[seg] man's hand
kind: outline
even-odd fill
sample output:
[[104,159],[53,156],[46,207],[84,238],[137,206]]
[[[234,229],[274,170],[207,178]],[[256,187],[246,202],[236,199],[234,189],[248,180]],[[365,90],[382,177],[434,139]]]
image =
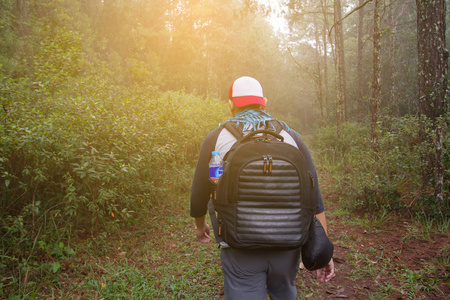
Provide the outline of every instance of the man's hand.
[[[334,277],[336,276],[334,266],[334,262],[332,258],[331,259],[327,266],[321,269],[317,270],[315,274],[318,279],[323,283],[325,283],[329,281]],[[324,229],[326,234],[328,235],[327,231],[327,227],[326,220],[325,212],[323,212],[316,215],[317,218],[320,222]]]
[[200,217],[202,218],[196,218],[195,223],[196,223],[195,232],[197,240],[203,243],[208,243],[210,240],[210,228],[208,224],[206,222],[204,217]]
[[336,276],[334,268],[334,263],[333,259],[331,259],[327,266],[321,269],[316,270],[316,278],[317,278],[323,283],[325,283],[329,281],[334,277]]

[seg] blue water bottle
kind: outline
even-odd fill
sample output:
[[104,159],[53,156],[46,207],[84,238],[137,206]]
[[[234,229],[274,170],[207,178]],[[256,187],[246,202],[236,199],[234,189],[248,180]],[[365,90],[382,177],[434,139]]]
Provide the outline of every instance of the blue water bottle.
[[218,151],[212,151],[212,157],[209,163],[209,175],[212,181],[216,184],[217,184],[220,176],[222,175],[223,171],[223,161],[220,156],[220,152]]

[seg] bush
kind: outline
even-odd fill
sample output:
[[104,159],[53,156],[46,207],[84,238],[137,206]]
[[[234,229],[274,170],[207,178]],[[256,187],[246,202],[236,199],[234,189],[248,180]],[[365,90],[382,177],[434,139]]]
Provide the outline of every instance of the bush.
[[203,99],[180,92],[159,93],[156,89],[144,86],[129,87],[108,85],[94,84],[92,80],[80,81],[74,90],[54,96],[45,93],[31,101],[25,98],[12,100],[20,91],[21,85],[9,85],[10,79],[4,78],[9,87],[3,102],[7,110],[0,115],[0,200],[0,241],[2,250],[0,264],[1,269],[15,270],[13,278],[27,278],[32,283],[33,265],[42,256],[52,257],[40,269],[45,268],[46,272],[57,272],[59,260],[73,253],[70,238],[74,230],[93,235],[137,220],[160,203],[173,200],[172,195],[189,190],[195,163],[201,143],[206,134],[227,116],[225,104],[215,100]]
[[[422,142],[419,135],[419,121],[417,117],[410,116],[396,119],[385,118],[380,122],[379,141],[379,148],[374,151],[370,141],[370,127],[357,123],[346,123],[341,130],[342,134],[341,139],[337,139],[335,127],[324,128],[318,131],[315,146],[317,159],[332,175],[336,180],[336,190],[346,198],[346,203],[353,209],[371,210],[376,209],[409,209],[419,211],[426,209],[428,212],[449,209],[429,202],[433,199],[434,187],[431,183],[424,186],[423,177],[423,158],[425,153],[434,153],[434,147]],[[446,165],[445,170],[448,170],[448,152],[444,157]],[[444,143],[449,144],[448,134]],[[448,199],[448,188],[444,198]]]
[[[185,188],[186,176],[185,171],[193,167],[202,140],[208,131],[225,118],[225,113],[208,114],[209,109],[221,111],[217,102],[212,101],[208,104],[193,96],[180,93],[167,93],[159,95],[153,90],[115,91],[105,91],[101,98],[94,99],[85,97],[52,99],[43,100],[31,107],[25,102],[16,102],[9,107],[8,121],[0,127],[2,148],[2,198],[4,203],[3,210],[16,216],[32,199],[54,209],[54,214],[75,216],[84,225],[89,217],[91,226],[101,225],[106,216],[118,218],[129,216],[129,212],[138,210],[142,199],[156,199],[164,194],[168,186]],[[59,204],[65,198],[64,205]]]
[[[138,220],[161,203],[174,200],[173,195],[188,192],[201,142],[211,129],[227,118],[226,104],[212,99],[204,99],[181,92],[160,92],[155,88],[145,84],[146,80],[127,86],[119,84],[109,66],[91,56],[87,59],[82,47],[82,34],[57,27],[43,32],[42,38],[34,44],[34,55],[20,61],[19,69],[28,71],[12,74],[1,69],[0,84],[0,271],[4,276],[0,284],[0,298],[6,296],[3,292],[5,278],[12,278],[7,289],[28,291],[39,285],[34,277],[58,272],[61,265],[59,261],[74,253],[71,237],[75,231],[94,236],[98,234]],[[140,77],[139,62],[135,62],[136,68],[129,71]]]

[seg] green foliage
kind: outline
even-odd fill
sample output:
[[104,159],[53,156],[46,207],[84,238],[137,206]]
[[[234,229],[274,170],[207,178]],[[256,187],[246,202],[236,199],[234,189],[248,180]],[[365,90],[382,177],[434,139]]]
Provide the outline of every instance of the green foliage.
[[12,13],[14,5],[14,2],[10,0],[6,0],[0,2],[0,65],[6,65],[10,62],[8,58],[12,56],[16,47],[16,35],[13,29],[12,24],[14,18]]
[[[36,283],[10,293],[11,297],[24,298],[33,298],[40,299],[50,297],[65,299],[81,298],[92,299],[99,297],[107,299],[175,299],[179,297],[186,299],[212,299],[216,297],[222,285],[222,273],[219,261],[220,252],[214,243],[199,244],[188,230],[192,228],[192,221],[185,209],[189,201],[188,197],[177,196],[166,202],[158,211],[150,211],[144,222],[133,228],[115,232],[104,232],[94,238],[76,238],[78,248],[75,254],[65,245],[56,243],[49,251],[54,251],[55,261],[47,264],[46,269],[48,276],[42,278],[46,282],[40,287]],[[2,282],[8,283],[0,277],[0,291]],[[9,294],[0,294],[2,298]]]
[[[137,192],[153,194],[164,187],[163,182],[171,177],[171,173],[175,166],[191,166],[207,127],[212,128],[219,122],[224,120],[225,113],[208,115],[209,110],[221,112],[220,104],[214,101],[202,105],[203,100],[181,93],[168,93],[148,98],[155,90],[148,89],[140,93],[119,91],[107,91],[104,98],[86,100],[82,97],[43,100],[30,107],[23,102],[16,102],[10,105],[6,125],[2,125],[2,176],[3,184],[6,189],[2,195],[10,201],[24,201],[28,198],[45,199],[46,202],[60,199],[61,192],[70,204],[72,213],[80,203],[85,203],[85,209],[96,210],[93,203],[104,204]],[[119,213],[119,208],[114,205],[104,211]],[[20,209],[16,202],[13,209],[17,214]],[[181,173],[171,182],[177,182],[177,178],[186,174]],[[198,131],[204,131],[203,135],[199,135]]]
[[[198,97],[181,92],[162,92],[148,84],[160,81],[158,56],[138,56],[127,61],[111,53],[112,60],[117,59],[117,65],[105,64],[110,59],[100,58],[94,52],[102,49],[102,40],[82,34],[89,22],[79,22],[85,19],[75,3],[66,11],[60,4],[70,4],[63,1],[33,2],[31,12],[43,16],[42,21],[30,18],[34,33],[20,38],[17,44],[9,38],[14,36],[11,1],[0,4],[6,8],[0,12],[5,17],[0,21],[2,50],[0,54],[0,230],[0,273],[5,274],[1,279],[1,297],[5,296],[4,287],[9,291],[20,291],[20,295],[30,295],[41,287],[36,278],[50,278],[61,271],[62,265],[76,251],[70,240],[74,232],[96,236],[100,232],[110,232],[123,225],[137,221],[149,211],[165,203],[171,194],[188,192],[200,144],[209,131],[227,118],[226,104],[212,99]],[[13,53],[12,48],[27,43],[27,52]],[[22,57],[26,53],[34,54]]]
[[[51,52],[57,56],[48,59],[51,64],[37,56],[35,66],[41,67],[38,79],[40,89],[30,92],[30,81],[3,78],[0,93],[5,110],[0,111],[0,202],[0,241],[1,245],[0,264],[2,272],[8,270],[9,277],[14,279],[7,289],[40,289],[33,278],[59,273],[63,262],[75,251],[70,241],[74,230],[95,236],[104,230],[112,231],[122,225],[137,221],[149,211],[164,203],[171,194],[188,192],[193,169],[202,140],[208,133],[227,117],[226,104],[212,99],[204,99],[181,92],[160,93],[154,88],[145,85],[119,86],[111,84],[107,77],[91,72],[79,77],[76,85],[71,85],[71,91],[61,86],[72,81],[79,70],[72,64],[73,56],[66,60],[66,52],[54,44],[50,43]],[[71,34],[63,36],[63,41],[73,41]],[[66,50],[72,54],[73,47],[69,46]],[[39,264],[43,257],[49,258]]]
[[[204,95],[226,98],[229,85],[237,76],[248,75],[256,77],[262,82],[271,114],[288,114],[287,118],[279,117],[295,128],[312,126],[315,117],[308,112],[313,99],[311,91],[312,79],[303,71],[297,72],[291,58],[280,50],[281,42],[256,6],[247,7],[239,1],[206,1],[199,5],[184,1],[89,1],[69,0],[27,1],[21,12],[16,9],[16,0],[0,1],[0,275],[0,298],[33,298],[45,282],[60,274],[77,249],[73,242],[74,233],[102,237],[120,227],[140,220],[142,216],[172,201],[173,194],[189,191],[192,172],[203,137],[228,117],[226,104]],[[432,146],[419,143],[417,121],[412,117],[398,120],[385,120],[380,135],[380,148],[375,152],[370,149],[368,128],[359,124],[346,124],[341,141],[334,138],[334,128],[321,129],[317,146],[322,163],[332,171],[342,192],[350,198],[351,206],[372,208],[429,207],[422,218],[431,220],[430,211],[436,211],[432,193],[421,186],[421,154]],[[139,281],[143,290],[147,285],[146,277],[131,265],[110,274],[103,279],[112,282]],[[297,62],[313,69],[316,53],[309,43],[292,43]],[[97,281],[94,290],[107,297],[128,292],[127,285],[108,285],[106,289]],[[444,155],[446,175],[444,190],[448,193],[449,175],[449,136],[446,128]],[[172,296],[188,283],[179,284],[171,278],[163,278],[171,284],[166,292]],[[403,103],[411,99],[410,81],[398,79],[403,85]],[[409,69],[411,65],[406,59],[400,66]],[[155,298],[165,295],[141,293]],[[415,77],[411,68],[407,77]],[[449,223],[441,222],[444,231]]]
[[[41,43],[40,54],[35,56],[34,61],[34,66],[35,82],[33,82],[35,90],[39,93],[43,93],[48,94],[62,91],[68,78],[74,77],[80,72],[81,46],[81,38],[77,33],[60,29],[53,34],[48,36]],[[50,30],[50,28],[45,29]]]
[[[339,140],[336,136],[336,127],[324,128],[318,131],[315,145],[316,157],[322,165],[330,171],[336,182],[336,188],[352,209],[370,211],[374,209],[379,210],[408,209],[416,211],[422,211],[426,214],[432,213],[437,216],[448,213],[448,203],[436,203],[434,199],[434,187],[431,182],[424,186],[423,177],[423,159],[424,153],[434,153],[434,146],[420,140],[419,119],[411,116],[397,119],[386,118],[380,123],[379,142],[378,149],[374,148],[369,138],[370,134],[368,127],[358,123],[347,123],[341,128],[342,135]],[[445,170],[449,170],[448,159],[448,152],[444,156]],[[444,199],[449,199],[448,189],[444,188]],[[448,148],[449,139],[447,134],[444,148]],[[449,132],[446,128],[443,132]]]

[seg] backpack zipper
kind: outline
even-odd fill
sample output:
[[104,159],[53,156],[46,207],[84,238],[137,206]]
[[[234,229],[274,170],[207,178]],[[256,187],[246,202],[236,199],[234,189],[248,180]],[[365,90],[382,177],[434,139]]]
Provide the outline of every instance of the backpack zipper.
[[263,174],[266,174],[267,170],[267,166],[268,158],[265,154],[263,157],[264,162],[263,165]]
[[263,168],[263,174],[267,174],[268,175],[272,174],[273,164],[273,160],[271,155],[263,155],[263,161],[264,159]]
[[269,155],[268,157],[269,163],[269,170],[268,174],[270,175],[272,174],[273,164],[272,156]]

